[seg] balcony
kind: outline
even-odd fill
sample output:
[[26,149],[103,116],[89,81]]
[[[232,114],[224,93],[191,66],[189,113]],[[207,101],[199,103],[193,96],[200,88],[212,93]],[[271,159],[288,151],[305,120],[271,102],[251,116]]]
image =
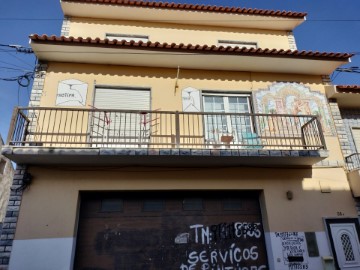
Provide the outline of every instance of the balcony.
[[360,153],[354,153],[344,158],[345,159],[347,172],[347,175],[350,185],[354,197],[360,197]]
[[307,167],[327,157],[325,142],[319,120],[313,116],[263,114],[225,113],[196,113],[153,111],[137,111],[57,108],[15,108],[6,148],[2,149],[3,154],[15,162],[25,164],[110,165],[117,165],[121,164],[132,165],[207,166],[256,166]]

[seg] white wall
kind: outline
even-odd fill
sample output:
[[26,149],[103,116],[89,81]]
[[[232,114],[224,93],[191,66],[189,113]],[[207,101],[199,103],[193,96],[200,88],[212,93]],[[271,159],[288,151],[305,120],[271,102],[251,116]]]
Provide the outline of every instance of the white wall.
[[12,270],[67,270],[72,269],[75,250],[75,238],[50,238],[46,239],[17,240],[14,240],[10,260],[9,269]]

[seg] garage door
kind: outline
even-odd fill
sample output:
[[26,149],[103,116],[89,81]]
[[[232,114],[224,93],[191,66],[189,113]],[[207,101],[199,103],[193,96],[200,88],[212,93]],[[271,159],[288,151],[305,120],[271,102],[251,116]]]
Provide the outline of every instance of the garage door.
[[176,269],[186,270],[190,269],[239,270],[250,270],[267,269],[267,259],[258,196],[258,192],[223,192],[222,196],[217,193],[145,193],[129,192],[127,193],[84,193],[80,195],[82,199],[80,213],[75,261],[75,269],[100,270],[104,269],[141,270]]

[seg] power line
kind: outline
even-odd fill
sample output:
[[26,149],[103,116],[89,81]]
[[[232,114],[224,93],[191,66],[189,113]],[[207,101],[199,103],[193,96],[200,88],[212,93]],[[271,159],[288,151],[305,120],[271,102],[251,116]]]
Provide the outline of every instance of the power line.
[[27,66],[34,67],[16,56],[9,52],[7,52],[9,55],[21,62],[27,65]]
[[360,74],[360,68],[358,67],[346,67],[342,68],[339,68],[335,69],[335,71],[340,72],[352,73],[356,73]]
[[22,75],[8,78],[0,78],[0,80],[10,82],[12,82],[16,81],[18,83],[19,87],[28,87],[30,85],[31,81],[34,77],[34,73],[36,72],[28,72]]
[[33,53],[33,50],[30,48],[25,47],[21,45],[4,44],[0,44],[0,47],[8,47],[16,50],[16,51],[20,53],[31,54]]
[[0,60],[0,64],[1,63],[12,66],[17,67],[22,69],[26,69],[23,67],[19,66],[12,63],[10,63],[3,61]]
[[20,72],[18,71],[25,72],[31,72],[31,70],[20,69],[18,68],[4,67],[0,66],[0,69],[4,69],[9,71],[10,72]]

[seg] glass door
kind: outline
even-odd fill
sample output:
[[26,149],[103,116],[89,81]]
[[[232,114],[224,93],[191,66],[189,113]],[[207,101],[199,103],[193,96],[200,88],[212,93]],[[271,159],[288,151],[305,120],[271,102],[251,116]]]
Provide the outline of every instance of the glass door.
[[213,144],[224,144],[226,145],[239,143],[245,133],[250,133],[253,129],[251,119],[249,115],[231,115],[231,113],[250,113],[250,97],[247,95],[232,95],[210,94],[203,94],[204,113],[210,112],[215,114],[205,114],[205,133],[207,142]]

